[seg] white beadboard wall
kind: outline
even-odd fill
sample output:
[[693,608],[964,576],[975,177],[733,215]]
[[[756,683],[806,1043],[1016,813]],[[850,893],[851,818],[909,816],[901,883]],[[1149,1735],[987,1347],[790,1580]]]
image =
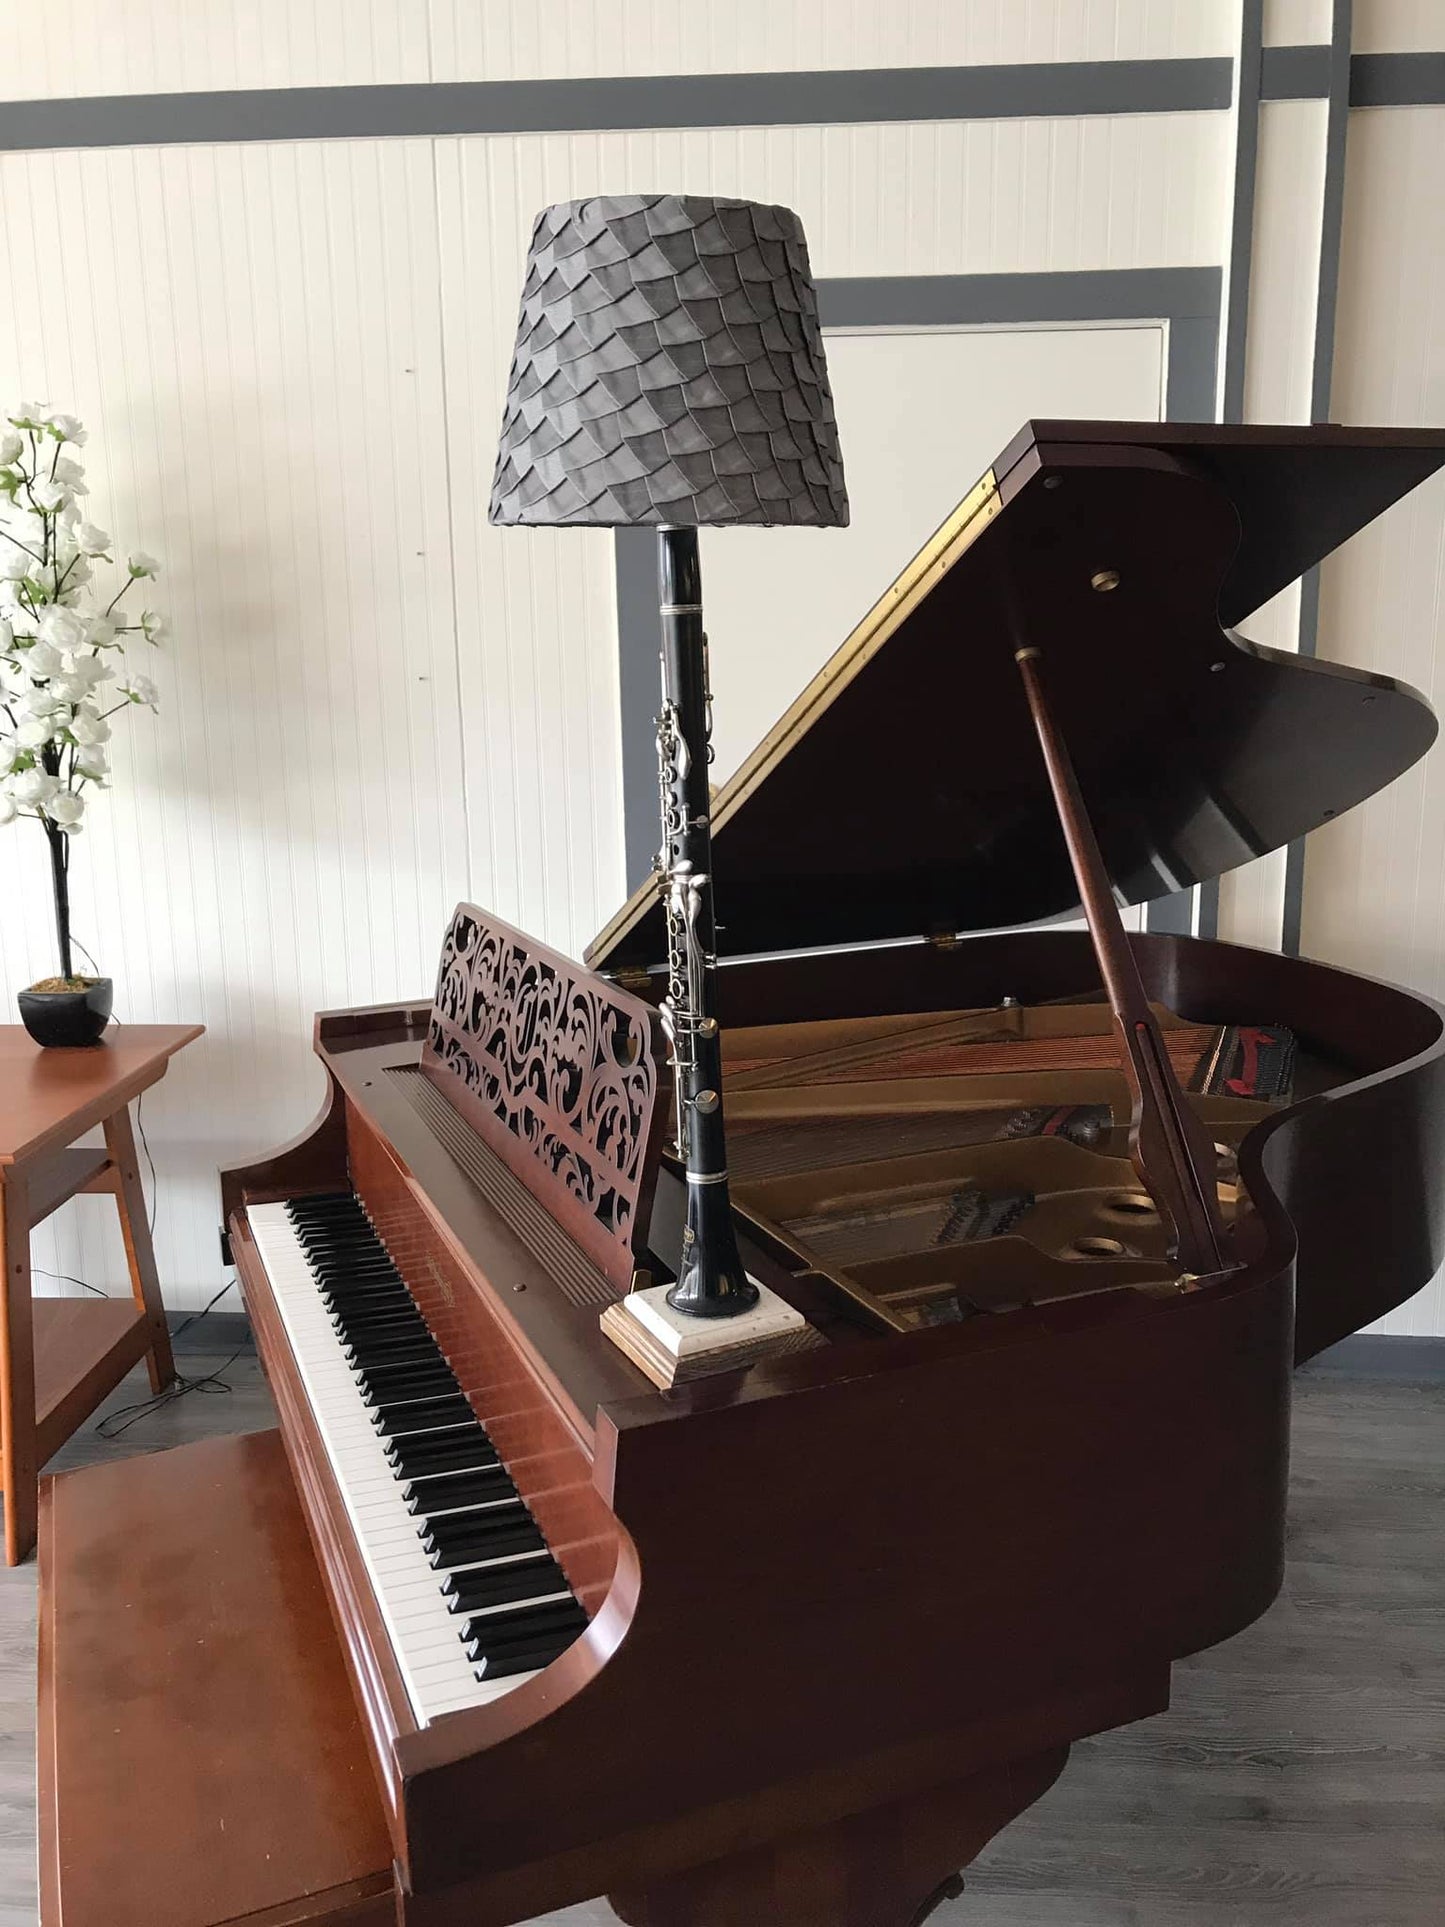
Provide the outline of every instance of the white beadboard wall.
[[[75,858],[76,929],[116,978],[122,1018],[204,1020],[209,1032],[146,1103],[145,1122],[161,1175],[156,1243],[170,1303],[194,1309],[225,1281],[216,1246],[215,1166],[294,1134],[314,1112],[320,1082],[308,1048],[315,1009],[426,991],[447,909],[464,893],[574,953],[620,901],[623,887],[613,552],[606,534],[491,531],[484,512],[527,238],[537,206],[574,194],[669,184],[786,201],[804,215],[818,273],[828,276],[1194,264],[1218,261],[1228,215],[1224,114],[1106,120],[327,142],[11,155],[0,159],[0,220],[8,259],[30,259],[60,227],[68,238],[51,272],[0,290],[0,362],[7,390],[75,408],[90,424],[94,506],[105,524],[167,562],[155,600],[172,614],[176,638],[160,659],[161,716],[123,718],[114,792],[100,801]],[[50,959],[42,847],[24,824],[0,838],[0,886],[26,913],[0,922],[0,994],[7,1000]],[[36,1237],[36,1263],[114,1290],[124,1274],[102,1200],[78,1200]]]
[[[172,616],[176,638],[156,663],[163,713],[123,719],[115,782],[75,855],[77,930],[117,978],[123,1018],[204,1020],[210,1030],[145,1104],[159,1174],[157,1242],[169,1302],[194,1309],[220,1287],[214,1168],[301,1129],[319,1096],[308,1036],[315,1009],[426,991],[447,909],[464,893],[574,952],[617,903],[623,874],[612,547],[606,534],[489,531],[485,508],[527,234],[537,206],[578,193],[669,186],[778,199],[799,208],[823,277],[1222,265],[1229,245],[1234,137],[1230,113],[1047,120],[298,143],[0,155],[0,245],[46,270],[0,288],[0,392],[43,396],[86,417],[98,519],[168,564],[153,600]],[[8,9],[6,95],[14,99],[238,88],[1231,55],[1241,0],[687,0],[258,0],[242,11],[208,0],[54,0],[43,11]],[[1445,245],[1434,182],[1445,110],[1411,107],[1352,116],[1333,413],[1341,420],[1445,421],[1439,282]],[[1444,776],[1431,767],[1313,840],[1306,882],[1306,950],[1445,994]],[[1267,102],[1261,110],[1246,384],[1249,419],[1307,418],[1324,154],[1322,102]],[[1439,650],[1445,484],[1436,484],[1326,573],[1319,649],[1433,687]],[[23,829],[0,836],[0,998],[50,963],[43,848]],[[77,1200],[37,1240],[37,1262],[115,1290],[124,1276],[102,1200]],[[1436,0],[1355,0],[1355,49],[1404,52],[1445,46]],[[1277,860],[1225,882],[1224,934],[1275,943],[1282,895]],[[1267,45],[1327,39],[1329,0],[1267,0]],[[1445,1294],[1438,1284],[1386,1328],[1445,1332]],[[1288,595],[1248,626],[1262,641],[1293,643],[1298,599]]]
[[1427,52],[1445,49],[1445,11],[1438,0],[1353,0],[1352,45],[1355,52]]
[[[1318,100],[1264,102],[1259,118],[1252,262],[1245,365],[1245,418],[1256,422],[1309,422],[1325,160],[1326,104]],[[1285,854],[1277,851],[1227,874],[1220,883],[1219,934],[1228,940],[1277,949],[1284,910]],[[1293,649],[1298,645],[1300,590],[1295,583],[1241,625],[1248,638],[1276,648]]]
[[894,0],[636,0],[499,0],[480,6],[473,0],[432,0],[430,16],[435,79],[509,79],[624,74],[769,71],[1185,57],[1231,53],[1233,5],[1227,0],[1181,5],[1175,0]]
[[1232,50],[1234,0],[894,0],[886,6],[877,0],[253,0],[244,8],[209,0],[54,0],[41,8],[10,0],[0,12],[6,39],[5,97],[13,99],[417,81],[486,80],[1154,58],[1224,55]]
[[[1445,139],[1445,107],[1414,107],[1357,113],[1350,124],[1332,412],[1343,422],[1445,424],[1445,207],[1438,190],[1439,159]],[[1377,798],[1310,838],[1306,866],[1302,947],[1307,954],[1411,985],[1445,1000],[1445,753],[1438,749]],[[1445,708],[1445,476],[1436,476],[1325,566],[1319,640],[1321,655],[1401,677]],[[1445,1281],[1440,1279],[1384,1323],[1384,1329],[1420,1334],[1445,1333]]]
[[1265,46],[1316,44],[1329,41],[1331,29],[1332,0],[1264,0],[1262,16],[1262,41]]

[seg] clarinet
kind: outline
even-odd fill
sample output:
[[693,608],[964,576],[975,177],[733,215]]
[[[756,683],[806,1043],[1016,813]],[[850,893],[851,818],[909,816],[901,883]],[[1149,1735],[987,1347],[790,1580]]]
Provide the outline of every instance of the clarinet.
[[737,1245],[729,1194],[722,1097],[720,1032],[716,1012],[716,925],[712,889],[709,775],[711,706],[702,615],[698,540],[695,528],[660,529],[659,568],[661,611],[662,706],[657,725],[663,844],[656,864],[667,930],[668,986],[660,1011],[673,1065],[677,1147],[686,1170],[687,1210],[677,1280],[666,1300],[674,1309],[700,1317],[725,1317],[749,1310],[759,1294],[745,1272]]

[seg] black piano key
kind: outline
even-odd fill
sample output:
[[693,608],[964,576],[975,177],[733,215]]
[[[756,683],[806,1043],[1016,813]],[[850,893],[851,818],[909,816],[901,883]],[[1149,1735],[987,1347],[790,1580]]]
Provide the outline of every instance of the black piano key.
[[441,1589],[453,1611],[469,1615],[517,1601],[541,1599],[553,1594],[570,1593],[565,1575],[550,1554],[525,1557],[509,1564],[492,1567],[480,1566],[451,1571],[442,1582]]
[[328,1260],[329,1254],[344,1254],[357,1262],[385,1266],[395,1263],[390,1254],[368,1226],[362,1224],[356,1227],[296,1228],[297,1239],[308,1252],[314,1252],[320,1260]]
[[558,1651],[585,1630],[588,1623],[586,1614],[573,1598],[561,1601],[545,1602],[513,1609],[507,1608],[473,1617],[463,1635],[478,1651],[473,1655],[495,1661],[517,1651],[535,1650],[541,1644],[552,1644]]
[[323,1297],[339,1305],[355,1305],[359,1308],[374,1304],[410,1302],[410,1296],[401,1280],[397,1277],[379,1272],[359,1274],[339,1269],[329,1276],[316,1271],[317,1282]]
[[460,1389],[451,1371],[443,1364],[399,1372],[386,1368],[376,1368],[359,1378],[362,1400],[374,1409],[405,1400],[457,1394]]
[[363,1395],[377,1401],[415,1394],[418,1387],[424,1387],[426,1391],[460,1389],[454,1375],[439,1354],[436,1359],[419,1364],[411,1362],[396,1364],[377,1363],[369,1367],[361,1376]]
[[436,1362],[441,1356],[433,1340],[404,1334],[389,1344],[383,1336],[363,1337],[354,1342],[343,1338],[341,1348],[358,1369],[364,1369],[373,1363],[379,1366],[406,1363]]
[[422,1517],[518,1496],[516,1487],[500,1460],[497,1465],[464,1472],[425,1477],[409,1481],[402,1488],[403,1501],[410,1512]]
[[463,1429],[441,1433],[420,1435],[414,1439],[394,1441],[386,1449],[386,1457],[403,1480],[446,1471],[465,1471],[500,1462],[499,1455],[478,1424],[473,1431]]
[[332,1323],[339,1335],[353,1343],[368,1340],[413,1339],[419,1334],[431,1339],[431,1334],[423,1319],[414,1311],[391,1308],[382,1313],[359,1315],[340,1313],[333,1315]]
[[[539,1671],[556,1659],[573,1641],[569,1638],[559,1642],[545,1642],[534,1648],[513,1653],[503,1658],[488,1658],[477,1665],[478,1677],[492,1681],[528,1672]],[[475,1661],[477,1655],[469,1654]]]
[[588,1625],[587,1614],[574,1600],[483,1615],[470,1620],[460,1634],[472,1661],[502,1663],[508,1658],[550,1648],[553,1656],[576,1638]]
[[486,1515],[477,1513],[444,1514],[431,1520],[419,1535],[430,1563],[442,1570],[522,1553],[545,1551],[545,1541],[520,1502],[516,1507],[501,1507],[485,1527],[476,1522]]
[[475,1415],[465,1398],[459,1394],[426,1399],[387,1403],[373,1413],[373,1423],[378,1431],[389,1437],[460,1423],[475,1422]]
[[384,1291],[408,1295],[403,1281],[390,1262],[362,1255],[339,1252],[326,1254],[308,1253],[307,1260],[323,1289],[343,1296]]

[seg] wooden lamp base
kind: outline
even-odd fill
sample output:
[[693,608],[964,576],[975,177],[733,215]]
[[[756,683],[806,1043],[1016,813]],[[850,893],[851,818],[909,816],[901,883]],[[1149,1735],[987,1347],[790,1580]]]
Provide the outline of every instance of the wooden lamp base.
[[821,1341],[802,1315],[772,1290],[752,1279],[760,1295],[754,1307],[731,1317],[708,1319],[680,1313],[667,1304],[667,1285],[635,1289],[601,1315],[601,1329],[655,1384],[664,1389],[708,1375],[745,1368],[762,1360],[806,1349]]

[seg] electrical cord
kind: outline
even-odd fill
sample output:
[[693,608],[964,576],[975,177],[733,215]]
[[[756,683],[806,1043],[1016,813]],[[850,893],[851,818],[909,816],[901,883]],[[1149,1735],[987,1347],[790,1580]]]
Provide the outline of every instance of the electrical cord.
[[[178,1373],[172,1383],[150,1397],[122,1408],[99,1421],[95,1428],[97,1435],[108,1440],[114,1440],[140,1420],[195,1391],[209,1395],[231,1393],[234,1388],[223,1376],[248,1347],[244,1341],[215,1371],[195,1378]],[[201,1310],[191,1315],[180,1324],[172,1335],[173,1341],[207,1316],[223,1296],[233,1288],[235,1281],[231,1280],[221,1287]]]

